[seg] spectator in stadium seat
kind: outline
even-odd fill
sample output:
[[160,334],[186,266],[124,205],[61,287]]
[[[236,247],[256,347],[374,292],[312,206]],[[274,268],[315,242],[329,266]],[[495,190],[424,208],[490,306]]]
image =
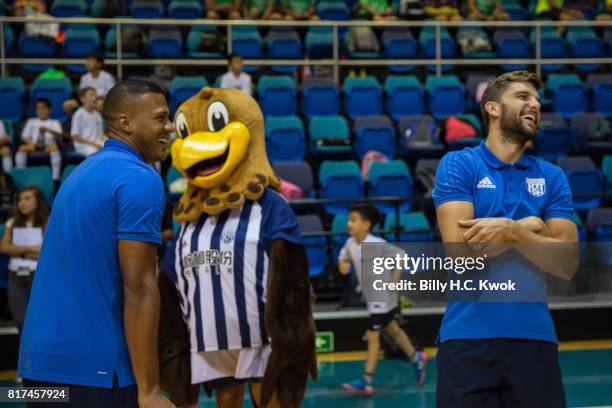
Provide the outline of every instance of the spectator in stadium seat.
[[471,19],[490,21],[506,21],[511,19],[509,14],[502,10],[502,4],[501,0],[468,0],[467,4],[468,10],[467,16]]
[[[376,369],[379,355],[381,330],[385,331],[401,349],[405,353],[405,357],[414,364],[417,384],[423,384],[426,373],[427,354],[416,350],[406,333],[401,329],[394,317],[399,313],[397,306],[397,296],[391,294],[392,298],[387,301],[383,301],[379,298],[373,300],[365,297],[369,315],[366,333],[368,350],[365,370],[361,378],[341,384],[346,389],[368,395],[374,394],[374,376]],[[358,205],[349,210],[348,230],[350,237],[341,250],[338,259],[338,268],[340,273],[344,275],[348,274],[352,266],[360,286],[366,284],[361,281],[365,280],[362,274],[362,242],[375,243],[386,243],[384,239],[371,235],[371,229],[377,224],[380,217],[376,208],[370,205]],[[389,244],[383,249],[384,257],[394,257],[402,250]],[[387,276],[382,280],[395,281],[399,276],[399,270],[392,271],[396,276]],[[363,296],[367,294],[362,291]]]
[[207,19],[238,19],[242,16],[240,14],[241,0],[206,0],[207,12]]
[[3,122],[0,119],[0,153],[2,156],[2,168],[4,172],[8,173],[12,170],[13,164],[12,159],[11,142],[10,138],[7,133]]
[[250,95],[252,94],[252,85],[251,76],[247,73],[243,72],[244,63],[242,57],[238,54],[233,53],[228,58],[228,72],[221,76],[220,88],[236,88]]
[[[538,0],[535,11],[536,17],[540,19],[549,19],[555,21],[568,21],[584,19],[585,17],[582,11],[577,8],[573,8],[573,2],[561,0]],[[564,26],[557,27],[557,32],[561,35],[563,35],[566,29]]]
[[393,9],[390,4],[388,0],[359,0],[357,13],[361,17],[369,18],[375,21],[393,20],[397,20],[397,16],[393,15]]
[[274,4],[274,0],[244,0],[243,3],[242,12],[243,16],[247,19],[255,19],[267,20],[270,16]]
[[10,256],[9,267],[9,285],[8,289],[9,305],[13,319],[20,333],[23,325],[34,274],[40,252],[44,230],[48,220],[50,211],[44,195],[41,190],[36,187],[28,187],[18,192],[17,203],[12,218],[8,219],[5,225],[5,229],[0,246],[0,251]]
[[15,163],[17,168],[22,168],[26,167],[27,159],[28,154],[36,152],[48,153],[50,156],[53,180],[58,181],[60,177],[61,167],[61,155],[55,138],[61,138],[63,134],[61,123],[57,120],[49,118],[52,106],[50,101],[45,98],[41,98],[36,101],[36,117],[28,119],[21,133],[21,144],[18,148],[15,158]]
[[[103,57],[99,54],[91,54],[85,57],[84,64],[88,72],[81,76],[79,84],[79,89],[87,87],[91,87],[95,89],[97,97],[96,109],[101,112],[104,99],[107,93],[115,84],[115,78],[108,72],[103,70],[104,62]],[[63,104],[64,111],[71,115],[78,107],[78,103],[76,99],[69,99]]]
[[290,20],[319,20],[319,16],[315,12],[315,0],[282,0],[284,4],[285,10],[285,19]]
[[95,88],[90,87],[80,88],[79,95],[81,106],[75,113],[72,118],[70,135],[73,141],[74,148],[76,152],[86,157],[96,152],[103,147],[104,140],[103,121],[101,114],[96,109],[96,101],[97,97]]
[[459,8],[459,2],[456,0],[425,0],[424,5],[424,9],[425,13],[428,17],[433,18],[440,21],[462,21],[463,19],[460,13]]

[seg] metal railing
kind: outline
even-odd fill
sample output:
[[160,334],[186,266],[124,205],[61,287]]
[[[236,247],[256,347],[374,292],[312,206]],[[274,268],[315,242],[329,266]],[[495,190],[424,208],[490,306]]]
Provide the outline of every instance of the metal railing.
[[[73,24],[89,24],[114,26],[116,34],[116,58],[104,60],[107,65],[117,65],[117,79],[123,79],[123,66],[165,65],[178,66],[223,66],[227,64],[226,59],[196,59],[192,58],[174,59],[153,59],[147,58],[125,59],[122,50],[122,29],[127,25],[187,27],[200,26],[225,26],[229,28],[237,26],[278,27],[332,27],[332,59],[270,60],[245,60],[246,65],[277,66],[288,65],[332,66],[334,80],[339,84],[341,67],[353,67],[403,65],[436,65],[436,75],[442,75],[442,65],[494,65],[521,64],[535,66],[535,72],[540,76],[542,64],[612,64],[612,57],[592,58],[542,58],[542,28],[563,26],[570,27],[603,27],[612,28],[612,21],[518,21],[496,22],[474,21],[450,22],[428,21],[395,21],[391,22],[355,21],[287,21],[180,19],[88,18],[55,18],[47,20],[33,20],[23,17],[0,17],[0,61],[2,76],[6,76],[8,65],[31,64],[81,64],[83,59],[47,58],[7,58],[4,37],[4,24],[49,22]],[[340,59],[339,28],[366,26],[374,28],[402,27],[406,28],[435,27],[435,59]],[[515,59],[486,58],[457,58],[447,59],[442,57],[442,27],[535,28],[535,58]],[[226,41],[228,53],[232,51],[232,30],[228,28]]]

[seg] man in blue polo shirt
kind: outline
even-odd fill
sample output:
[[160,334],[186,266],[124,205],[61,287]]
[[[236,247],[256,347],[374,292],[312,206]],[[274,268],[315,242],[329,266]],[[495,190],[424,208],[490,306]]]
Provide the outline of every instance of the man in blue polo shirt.
[[157,336],[159,320],[159,294],[156,279],[156,248],[161,242],[161,221],[165,200],[162,180],[150,164],[164,159],[172,126],[165,96],[160,88],[148,82],[130,80],[119,83],[106,94],[104,113],[108,123],[110,138],[102,150],[82,163],[63,184],[55,200],[46,231],[25,322],[19,357],[19,373],[26,386],[70,386],[70,407],[169,407],[174,406],[160,393],[158,377]]
[[[567,180],[559,167],[526,154],[525,150],[536,135],[540,119],[539,78],[525,70],[503,74],[489,83],[482,97],[481,108],[484,123],[488,130],[487,140],[477,147],[449,153],[443,158],[437,171],[433,194],[439,226],[445,243],[467,243],[474,249],[491,243],[508,242],[523,243],[515,246],[520,256],[536,269],[567,279],[571,278],[577,267],[577,230],[572,218],[573,209],[571,194]],[[565,407],[565,397],[558,360],[557,341],[554,327],[546,302],[449,302],[439,333],[437,406],[442,407]],[[517,263],[500,271],[509,275],[525,272]],[[562,253],[552,255],[561,246]]]

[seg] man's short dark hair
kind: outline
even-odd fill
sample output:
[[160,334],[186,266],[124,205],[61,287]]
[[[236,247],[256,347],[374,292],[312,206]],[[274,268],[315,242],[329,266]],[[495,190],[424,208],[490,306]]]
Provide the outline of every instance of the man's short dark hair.
[[499,102],[501,95],[511,83],[518,82],[528,83],[534,86],[538,91],[542,85],[541,79],[536,74],[523,70],[519,71],[514,71],[503,74],[492,80],[488,84],[482,96],[480,105],[484,128],[488,130],[490,121],[489,116],[485,108],[486,104],[490,101]]
[[236,53],[231,53],[228,57],[228,63],[231,63],[233,59],[238,58],[242,58],[242,56],[240,54]]
[[380,213],[377,208],[371,205],[367,204],[361,204],[353,206],[349,209],[349,213],[355,212],[359,214],[363,220],[370,222],[370,230],[377,224],[379,223],[380,219]]
[[155,93],[166,96],[164,92],[159,86],[152,82],[143,80],[129,79],[120,82],[110,89],[105,98],[103,106],[103,115],[108,120],[112,119],[126,108],[134,98],[137,98],[146,94]]
[[35,103],[36,105],[40,103],[44,104],[48,109],[52,109],[52,105],[51,101],[47,98],[46,98],[42,97],[44,98],[38,98]]
[[84,58],[87,59],[95,59],[96,61],[97,62],[102,65],[104,64],[104,60],[102,55],[99,53],[90,53]]

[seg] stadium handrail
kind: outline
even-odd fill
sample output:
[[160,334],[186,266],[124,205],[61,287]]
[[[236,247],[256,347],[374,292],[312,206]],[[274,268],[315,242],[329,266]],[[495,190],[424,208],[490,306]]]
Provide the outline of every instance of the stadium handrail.
[[[466,21],[456,22],[422,21],[339,21],[324,20],[316,21],[283,21],[237,20],[181,19],[92,18],[83,17],[38,19],[34,21],[25,17],[0,17],[0,60],[2,77],[7,75],[7,65],[28,64],[81,64],[83,59],[45,58],[7,58],[4,37],[4,23],[37,23],[98,24],[114,25],[116,30],[116,48],[117,58],[105,60],[108,65],[117,65],[117,78],[123,80],[123,66],[132,65],[223,66],[227,64],[226,59],[148,59],[124,59],[121,47],[121,28],[125,25],[166,26],[229,26],[288,27],[332,27],[333,37],[333,54],[331,59],[313,60],[308,59],[288,60],[245,60],[245,64],[266,66],[277,65],[291,65],[332,66],[334,80],[339,83],[341,66],[361,67],[365,66],[408,65],[436,65],[436,75],[442,75],[442,65],[493,65],[520,64],[535,65],[537,75],[541,75],[541,65],[546,64],[612,64],[612,57],[594,58],[577,58],[543,59],[541,55],[541,27],[555,27],[559,26],[574,27],[588,26],[593,27],[612,27],[612,21],[545,21],[541,20],[525,21]],[[339,28],[356,26],[381,27],[403,27],[407,28],[426,27],[435,27],[436,59],[375,59],[371,60],[355,59],[340,59]],[[524,59],[501,59],[497,58],[481,59],[456,58],[444,59],[441,54],[441,27],[462,27],[535,28],[535,57]],[[232,49],[232,32],[228,29],[227,42],[228,54]]]

